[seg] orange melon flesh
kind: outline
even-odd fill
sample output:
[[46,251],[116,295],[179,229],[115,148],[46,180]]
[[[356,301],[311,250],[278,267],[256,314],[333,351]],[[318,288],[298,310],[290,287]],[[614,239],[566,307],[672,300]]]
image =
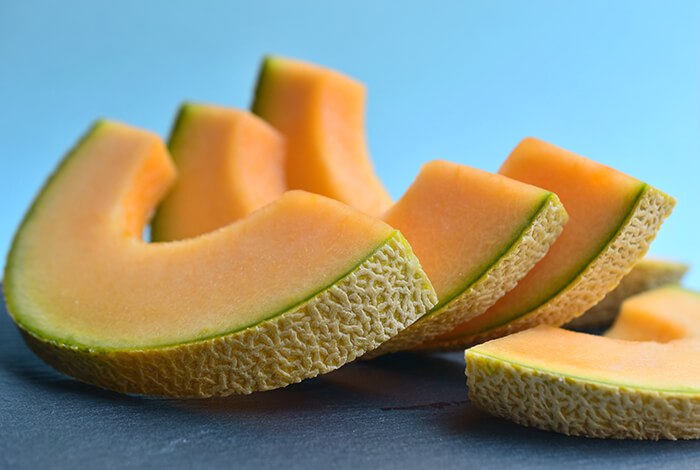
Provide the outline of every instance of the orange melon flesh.
[[291,192],[249,217],[216,232],[180,242],[149,244],[139,238],[149,212],[173,180],[176,173],[158,136],[110,121],[96,125],[66,160],[36,202],[19,231],[6,267],[5,284],[10,312],[21,328],[60,343],[96,349],[148,348],[194,341],[241,329],[263,321],[311,297],[357,267],[395,232],[386,224],[329,199],[303,192]]
[[674,340],[686,338],[700,338],[700,295],[677,286],[669,286],[660,288],[629,298],[622,304],[618,318],[610,329],[605,333],[606,337],[635,341],[669,342]]
[[[596,256],[601,253],[630,215],[646,185],[642,182],[611,168],[534,138],[529,138],[522,141],[513,151],[499,171],[502,175],[552,191],[558,195],[569,215],[569,221],[562,233],[542,260],[509,292],[484,314],[456,328],[437,339],[441,341],[464,337],[470,337],[508,323],[534,311],[571,285]],[[581,314],[584,310],[571,312],[559,324]],[[611,285],[600,296],[615,286]]]
[[471,356],[486,356],[494,360],[577,379],[618,386],[661,391],[700,393],[700,361],[688,359],[700,355],[700,342],[693,340],[682,340],[666,343],[660,343],[648,341],[636,342],[614,339],[566,330],[542,325],[529,330],[487,342],[466,351]]
[[335,71],[298,61],[277,57],[267,57],[263,64],[252,109],[254,113],[262,117],[286,137],[288,148],[286,173],[289,188],[306,190],[335,199],[373,216],[378,216],[392,205],[392,200],[375,174],[368,153],[364,133],[364,117],[365,89],[362,84]]
[[278,198],[286,190],[285,171],[285,145],[283,137],[263,120],[245,111],[208,105],[186,104],[181,109],[170,139],[169,149],[178,170],[179,177],[166,197],[161,203],[152,224],[152,237],[153,241],[166,240],[180,240],[209,232],[241,218]]
[[439,301],[434,310],[441,308],[478,279],[513,245],[538,212],[551,196],[551,192],[498,175],[461,165],[444,161],[433,161],[424,165],[415,181],[400,200],[382,216],[382,220],[402,232],[409,241],[437,293]]

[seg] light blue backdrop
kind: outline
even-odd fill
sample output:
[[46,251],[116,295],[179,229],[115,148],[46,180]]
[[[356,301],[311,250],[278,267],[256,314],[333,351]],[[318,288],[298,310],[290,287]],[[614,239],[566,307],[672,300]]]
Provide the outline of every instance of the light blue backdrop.
[[[678,258],[700,266],[699,225],[700,189],[699,2],[581,1],[384,2],[380,1],[318,2],[133,1],[97,2],[0,0],[0,254],[7,250],[13,232],[38,188],[63,154],[97,116],[116,118],[166,134],[179,102],[192,99],[248,107],[261,55],[272,52],[302,58],[334,67],[364,81],[369,86],[368,123],[369,139],[377,170],[395,197],[400,196],[425,160],[443,158],[494,171],[519,139],[532,134],[623,170],[679,197],[679,204],[652,248],[653,253]],[[700,289],[700,267],[691,274],[688,284]]]

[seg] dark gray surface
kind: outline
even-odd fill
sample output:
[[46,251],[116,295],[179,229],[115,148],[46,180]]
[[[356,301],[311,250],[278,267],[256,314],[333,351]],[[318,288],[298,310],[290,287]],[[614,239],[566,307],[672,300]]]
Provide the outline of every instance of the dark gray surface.
[[576,468],[605,466],[635,468],[700,468],[700,441],[656,442],[606,441],[571,437],[525,428],[485,414],[468,403],[461,354],[424,356],[401,354],[346,366],[339,371],[283,389],[240,397],[205,400],[156,399],[118,394],[85,385],[54,372],[27,349],[2,306],[0,313],[0,464],[1,468],[356,468]]

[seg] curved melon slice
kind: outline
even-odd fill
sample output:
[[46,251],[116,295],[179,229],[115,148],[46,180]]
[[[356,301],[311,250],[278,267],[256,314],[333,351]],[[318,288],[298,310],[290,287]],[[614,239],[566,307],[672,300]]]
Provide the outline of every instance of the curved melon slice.
[[470,399],[474,404],[494,414],[528,426],[580,436],[643,439],[685,439],[700,438],[700,342],[700,295],[677,288],[664,288],[632,298],[625,302],[615,327],[608,334],[628,339],[676,339],[667,343],[648,341],[631,341],[596,336],[543,326],[491,341],[465,351]]
[[618,318],[610,329],[604,335],[608,337],[636,341],[647,341],[668,342],[673,340],[691,337],[700,339],[700,294],[686,290],[679,286],[667,286],[631,297],[623,302]]
[[152,224],[152,237],[153,241],[166,240],[179,240],[207,233],[241,218],[278,198],[286,189],[285,170],[285,147],[284,138],[263,120],[245,111],[205,105],[187,104],[181,108],[170,139],[169,148],[179,176],[165,199],[160,203]]
[[392,205],[392,200],[375,174],[368,154],[364,133],[364,117],[365,89],[362,84],[335,71],[298,61],[275,57],[267,57],[262,65],[252,110],[281,132],[287,140],[288,148],[287,181],[290,189],[302,189],[330,197],[373,216],[378,216]]
[[590,329],[601,328],[609,325],[614,321],[620,310],[620,306],[625,299],[643,292],[668,284],[674,284],[679,282],[688,270],[688,265],[668,260],[645,258],[638,262],[628,274],[621,280],[620,284],[595,306],[587,311],[581,316],[569,322],[565,327],[571,329]]
[[556,196],[551,192],[498,175],[461,165],[442,161],[434,161],[424,165],[416,179],[403,196],[381,219],[400,230],[409,241],[436,291],[439,302],[430,313],[369,354],[369,358],[384,353],[408,349],[428,341],[458,324],[482,313],[513,287],[544,255],[561,231],[567,219],[566,212]]
[[675,204],[675,199],[642,182],[608,167],[534,138],[529,138],[522,141],[514,150],[499,171],[503,175],[552,191],[558,195],[570,217],[564,231],[544,257],[518,284],[485,313],[437,339],[432,348],[455,349],[525,329],[540,324],[559,326],[580,315],[598,302],[619,283],[622,278],[645,253],[663,221],[671,212]]
[[41,192],[16,235],[5,271],[5,289],[8,309],[32,349],[56,369],[83,381],[123,392],[178,396],[206,396],[245,393],[284,386],[334,369],[381,344],[428,311],[437,299],[414,254],[399,233],[384,223],[324,197],[298,191],[290,193],[239,222],[202,236],[178,242],[147,244],[139,238],[149,212],[173,180],[175,173],[165,148],[157,135],[116,123],[103,122],[96,125],[64,161]]

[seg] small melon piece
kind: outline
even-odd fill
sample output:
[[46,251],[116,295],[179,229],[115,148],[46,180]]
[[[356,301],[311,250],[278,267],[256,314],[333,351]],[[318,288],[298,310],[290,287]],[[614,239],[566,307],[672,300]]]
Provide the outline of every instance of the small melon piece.
[[569,221],[561,234],[542,260],[510,291],[485,313],[441,336],[428,346],[434,349],[456,349],[542,324],[559,326],[580,315],[597,303],[616,286],[638,260],[644,256],[664,219],[670,214],[675,204],[675,199],[638,180],[606,166],[534,138],[526,138],[516,147],[499,171],[503,175],[552,191],[559,196],[569,216]]
[[185,239],[209,232],[241,218],[276,199],[286,190],[284,138],[273,128],[261,119],[245,111],[213,106],[186,103],[181,109],[170,139],[169,148],[179,176],[167,196],[160,204],[151,226],[153,241]]
[[624,302],[615,326],[608,333],[608,338],[543,326],[491,341],[465,351],[470,399],[474,404],[492,413],[524,425],[580,436],[640,439],[687,439],[700,438],[700,327],[700,295],[675,287],[667,287],[633,297]]
[[436,303],[435,293],[403,236],[386,224],[332,200],[300,191],[292,192],[234,224],[195,238],[170,243],[144,243],[140,235],[151,209],[163,195],[176,175],[165,147],[157,135],[114,122],[98,123],[68,156],[38,196],[17,233],[6,265],[4,286],[9,311],[32,350],[58,370],[86,382],[123,392],[178,396],[213,396],[273,389],[335,369],[383,343],[425,313]]
[[608,337],[636,341],[649,341],[666,342],[689,337],[700,338],[700,294],[676,286],[671,285],[652,290],[629,298],[623,302],[618,318],[610,329],[604,334]]
[[491,413],[523,425],[579,436],[627,439],[694,439],[700,436],[700,341],[687,339],[665,343],[624,341],[540,325],[529,330],[487,342],[465,352],[470,400],[473,404]]
[[368,153],[364,133],[365,107],[365,89],[362,84],[335,71],[299,61],[276,57],[267,57],[263,63],[252,108],[254,113],[260,116],[281,132],[287,140],[288,148],[287,181],[290,189],[302,189],[330,197],[373,216],[378,216],[392,205],[392,200],[374,172]]
[[688,270],[688,265],[668,260],[645,258],[638,262],[614,290],[608,293],[602,301],[587,311],[581,316],[570,321],[565,327],[571,329],[580,330],[600,328],[610,325],[616,317],[624,300],[637,294],[668,284],[674,284],[679,282]]
[[561,231],[567,219],[566,212],[556,196],[551,192],[498,175],[462,165],[443,161],[433,161],[423,166],[415,181],[401,198],[381,219],[400,230],[409,241],[438,295],[438,303],[431,312],[368,355],[372,356],[411,348],[450,330],[456,325],[482,313],[517,283],[544,255]]

